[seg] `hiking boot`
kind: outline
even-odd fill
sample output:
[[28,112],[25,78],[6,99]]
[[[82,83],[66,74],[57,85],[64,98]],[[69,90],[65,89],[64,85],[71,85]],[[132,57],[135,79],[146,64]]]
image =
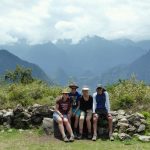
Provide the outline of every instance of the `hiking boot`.
[[83,138],[82,134],[79,133],[78,138],[79,140]]
[[69,142],[68,138],[67,137],[66,135],[64,138],[63,136],[63,141],[65,142]]
[[78,136],[76,131],[74,131],[74,138],[77,138]]
[[74,140],[74,136],[71,136],[69,140],[71,142],[75,141]]
[[88,133],[88,139],[91,139],[92,138],[92,134],[90,133]]
[[93,135],[93,136],[92,140],[95,141],[97,140],[97,135]]

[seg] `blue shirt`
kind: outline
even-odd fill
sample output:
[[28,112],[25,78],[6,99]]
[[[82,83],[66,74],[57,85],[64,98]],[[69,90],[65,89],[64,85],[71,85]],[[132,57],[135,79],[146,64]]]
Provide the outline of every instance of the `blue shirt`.
[[70,98],[72,103],[72,108],[75,109],[77,108],[79,99],[81,96],[81,94],[80,93],[76,91],[76,93],[75,94],[70,92],[69,95]]
[[95,113],[95,111],[97,108],[101,109],[102,108],[106,109],[109,114],[110,110],[110,104],[109,95],[107,91],[105,91],[102,95],[98,95],[97,92],[93,94],[93,113]]

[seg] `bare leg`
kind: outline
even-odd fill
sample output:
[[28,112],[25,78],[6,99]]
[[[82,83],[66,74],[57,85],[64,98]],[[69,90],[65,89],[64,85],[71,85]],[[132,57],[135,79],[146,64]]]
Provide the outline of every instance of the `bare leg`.
[[79,123],[79,133],[82,134],[83,132],[83,125],[85,116],[80,116]]
[[71,126],[68,119],[66,118],[64,118],[63,121],[65,125],[68,132],[69,132],[70,136],[74,136],[73,133]]
[[108,116],[109,131],[109,135],[112,134],[112,117],[110,113]]
[[97,114],[94,114],[93,119],[93,127],[94,135],[98,136],[97,135],[97,128],[98,116]]
[[56,122],[58,123],[59,129],[63,138],[66,136],[64,129],[63,121],[61,117],[60,116]]
[[86,120],[88,131],[88,133],[91,133],[91,116],[89,115],[87,115]]
[[79,118],[80,117],[76,116],[75,117],[74,129],[77,129],[78,128]]
[[71,114],[69,114],[67,115],[68,119],[68,120],[71,126]]

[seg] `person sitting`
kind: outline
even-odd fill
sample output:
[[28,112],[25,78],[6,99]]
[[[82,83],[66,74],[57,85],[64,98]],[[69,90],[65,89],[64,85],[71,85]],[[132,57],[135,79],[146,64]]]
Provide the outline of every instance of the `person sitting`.
[[[68,116],[71,112],[71,102],[68,94],[70,93],[66,90],[63,90],[62,92],[62,96],[61,96],[56,99],[56,103],[55,110],[53,116],[54,121],[56,121],[58,123],[59,129],[63,138],[64,141],[66,142],[70,141],[73,142],[74,140],[74,135],[70,124],[68,120]],[[68,139],[65,133],[64,126],[65,124],[66,129],[69,133],[70,137],[70,139]]]
[[73,128],[74,131],[74,135],[76,139],[77,137],[78,129],[77,131],[78,126],[80,113],[79,104],[79,99],[81,96],[81,95],[77,90],[79,87],[74,83],[73,83],[69,85],[70,90],[71,88],[71,93],[70,91],[69,96],[71,100],[72,104],[72,113],[71,117],[74,117],[75,119],[74,126],[74,130]]
[[79,124],[79,134],[78,139],[82,139],[83,137],[83,128],[84,120],[86,120],[87,127],[88,131],[88,139],[91,139],[92,138],[91,129],[91,124],[92,112],[93,98],[90,94],[89,96],[89,88],[87,87],[83,87],[82,90],[82,94],[84,94],[80,97],[79,102],[79,107],[81,111],[80,115]]
[[109,95],[107,91],[105,89],[100,83],[99,85],[97,85],[96,91],[93,95],[93,128],[94,132],[92,140],[95,141],[96,141],[97,137],[97,125],[98,119],[101,119],[103,117],[108,119],[109,129],[109,136],[110,140],[114,140],[113,136],[112,135],[112,115],[110,113],[110,106]]

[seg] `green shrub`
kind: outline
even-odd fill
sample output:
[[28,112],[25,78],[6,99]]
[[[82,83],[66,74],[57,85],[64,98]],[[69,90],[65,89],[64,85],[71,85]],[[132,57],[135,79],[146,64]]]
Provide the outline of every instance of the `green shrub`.
[[138,81],[134,78],[132,77],[131,79],[127,80],[121,80],[117,83],[113,85],[109,85],[107,88],[108,91],[110,95],[111,105],[112,109],[116,110],[117,109],[125,109],[130,110],[128,109],[135,111],[143,111],[141,110],[149,111],[150,113],[150,86],[145,85],[144,82],[140,81]]
[[55,103],[55,98],[61,93],[62,89],[61,87],[51,86],[50,86],[43,82],[36,80],[35,81],[29,84],[15,83],[7,85],[1,85],[0,88],[0,107],[1,109],[11,107],[15,107],[18,103],[23,105],[24,106],[32,105],[32,104],[36,103],[43,104],[54,105]]

